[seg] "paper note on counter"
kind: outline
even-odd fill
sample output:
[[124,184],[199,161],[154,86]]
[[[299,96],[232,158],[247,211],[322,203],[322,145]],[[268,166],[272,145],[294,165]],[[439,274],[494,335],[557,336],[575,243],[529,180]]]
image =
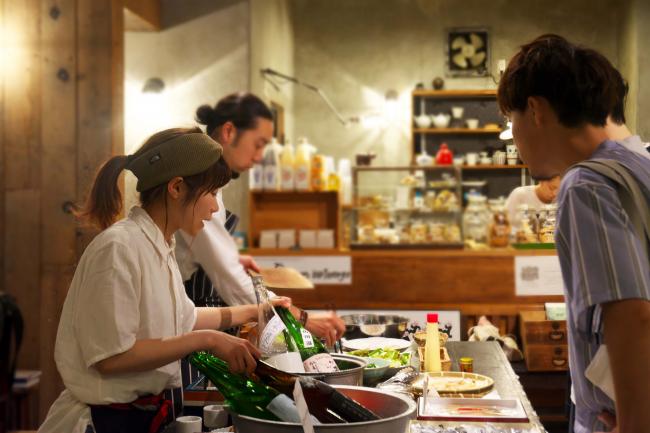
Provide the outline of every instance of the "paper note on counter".
[[516,296],[535,296],[564,295],[562,276],[558,256],[516,256],[514,262]]

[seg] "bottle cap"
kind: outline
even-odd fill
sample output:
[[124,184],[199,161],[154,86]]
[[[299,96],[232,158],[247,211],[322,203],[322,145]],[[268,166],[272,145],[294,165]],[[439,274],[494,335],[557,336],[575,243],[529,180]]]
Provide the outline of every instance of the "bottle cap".
[[436,313],[428,313],[427,316],[427,323],[437,323],[438,321],[438,314]]

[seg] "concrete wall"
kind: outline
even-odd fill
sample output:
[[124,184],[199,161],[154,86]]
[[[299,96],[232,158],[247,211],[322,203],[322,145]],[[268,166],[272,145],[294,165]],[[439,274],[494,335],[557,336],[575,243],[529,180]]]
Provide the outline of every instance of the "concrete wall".
[[[342,127],[320,99],[307,90],[295,89],[295,136],[306,135],[323,151],[337,157],[352,156],[355,152],[371,149],[378,153],[378,164],[405,164],[409,161],[410,131],[410,93],[416,82],[424,82],[429,88],[433,76],[444,76],[444,47],[445,29],[451,27],[482,26],[490,29],[493,71],[498,58],[509,58],[519,45],[543,33],[554,32],[598,49],[614,62],[618,63],[617,25],[618,9],[613,1],[570,0],[554,3],[551,8],[547,1],[535,0],[507,1],[467,0],[463,2],[446,0],[291,0],[295,39],[295,75],[322,88],[341,111],[348,115],[372,112],[383,104],[385,92],[389,89],[399,91],[399,111],[386,128]],[[447,88],[475,88],[496,87],[491,78],[454,79],[445,78]]]
[[646,141],[650,141],[650,80],[648,80],[647,75],[650,71],[650,53],[646,44],[650,41],[650,28],[648,25],[650,18],[650,3],[646,0],[634,0],[635,17],[637,21],[637,34],[636,53],[638,66],[636,104],[636,126],[635,131]]
[[637,6],[635,0],[626,0],[622,11],[618,28],[618,48],[619,70],[628,82],[629,90],[626,107],[626,122],[631,131],[637,131],[637,111],[639,83],[638,39],[639,25],[638,17],[636,11]]
[[[163,30],[159,32],[127,32],[125,42],[125,148],[127,153],[133,152],[152,132],[170,127],[195,125],[194,114],[197,107],[202,104],[215,104],[218,99],[230,93],[249,89],[250,54],[249,31],[249,3],[244,0],[218,2],[201,0],[186,1],[168,0],[163,2]],[[248,204],[240,199],[245,196],[246,187],[234,182],[223,191],[228,208],[239,214],[245,213]],[[150,77],[161,77],[165,83],[165,91],[159,95],[142,94],[143,83]],[[127,181],[127,208],[138,202],[134,192],[134,177],[128,172]]]
[[250,27],[251,39],[251,68],[250,73],[251,91],[257,95],[264,98],[268,103],[275,102],[283,106],[285,111],[285,131],[293,131],[293,112],[294,86],[277,78],[270,77],[267,81],[259,71],[264,68],[270,68],[290,76],[294,74],[294,42],[293,25],[291,21],[289,0],[249,0],[251,21]]

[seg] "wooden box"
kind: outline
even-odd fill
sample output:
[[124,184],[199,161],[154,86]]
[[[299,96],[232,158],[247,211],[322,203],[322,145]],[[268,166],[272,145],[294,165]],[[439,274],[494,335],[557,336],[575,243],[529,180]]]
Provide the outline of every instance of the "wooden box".
[[524,358],[528,371],[564,371],[568,369],[568,354],[566,321],[555,321],[547,320],[545,311],[525,311],[520,313],[520,333],[523,346]]

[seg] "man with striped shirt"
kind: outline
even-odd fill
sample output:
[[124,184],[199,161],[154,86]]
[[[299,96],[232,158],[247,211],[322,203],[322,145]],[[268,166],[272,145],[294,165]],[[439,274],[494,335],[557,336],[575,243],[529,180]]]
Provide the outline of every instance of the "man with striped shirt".
[[[623,207],[616,183],[588,168],[571,166],[583,161],[613,160],[623,165],[638,185],[646,202],[650,202],[650,159],[608,138],[605,127],[608,116],[620,99],[617,94],[620,74],[605,57],[593,50],[573,45],[558,35],[545,35],[524,46],[511,60],[500,82],[498,94],[501,110],[512,119],[514,140],[533,177],[543,179],[564,174],[558,198],[559,205],[556,241],[565,287],[568,317],[571,374],[576,396],[575,433],[588,433],[614,430],[620,433],[646,433],[650,425],[650,406],[647,395],[650,385],[650,268],[648,254],[648,235],[631,224],[632,215]],[[585,371],[602,345],[606,346],[615,392],[615,402],[585,377]]]

